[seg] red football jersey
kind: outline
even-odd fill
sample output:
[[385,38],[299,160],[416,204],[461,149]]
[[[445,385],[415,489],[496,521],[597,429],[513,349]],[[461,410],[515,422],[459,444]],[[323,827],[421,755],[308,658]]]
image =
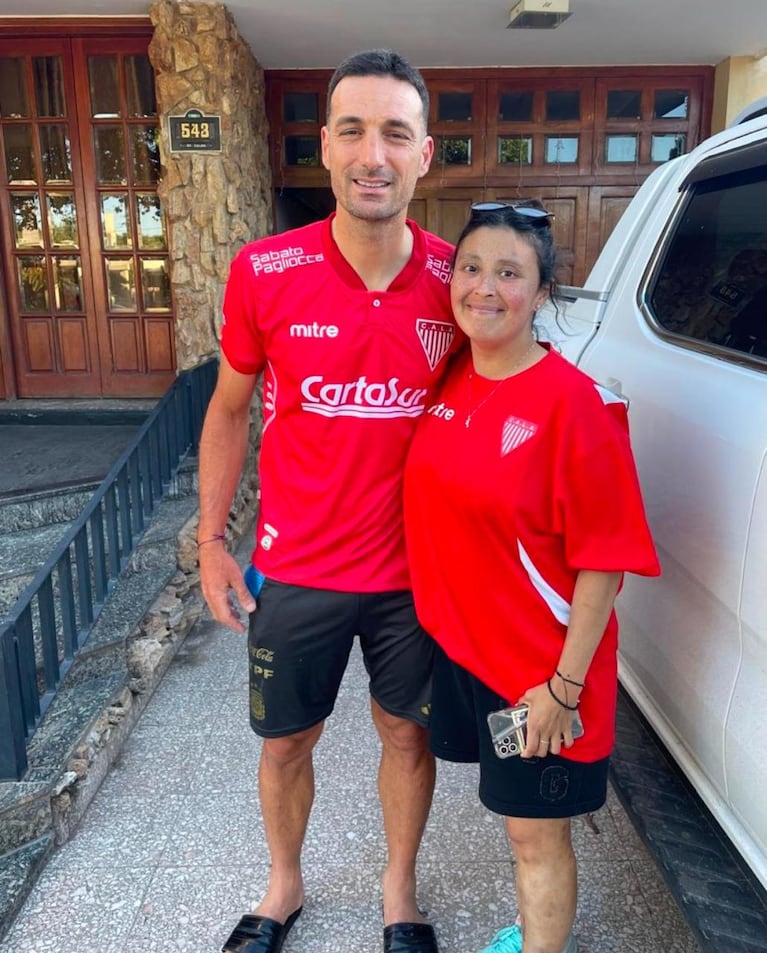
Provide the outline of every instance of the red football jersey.
[[[626,571],[655,576],[660,570],[646,520],[626,425],[624,406],[554,351],[536,365],[500,383],[472,375],[470,354],[454,362],[437,402],[431,405],[418,426],[406,467],[405,490],[406,531],[416,606],[420,620],[450,657],[511,703],[554,673],[562,650],[576,577],[580,570]],[[589,670],[579,706],[586,733],[564,756],[590,762],[608,755],[613,743],[617,677],[616,669],[617,623],[613,613]]]
[[222,349],[233,368],[248,375],[264,370],[264,417],[260,464],[261,499],[253,562],[264,575],[283,582],[350,592],[390,591],[410,588],[402,522],[402,483],[406,454],[416,422],[426,407],[429,393],[440,378],[457,339],[449,299],[452,246],[409,222],[414,239],[412,258],[386,291],[369,291],[340,253],[331,235],[331,219],[245,245],[233,262],[225,294]]

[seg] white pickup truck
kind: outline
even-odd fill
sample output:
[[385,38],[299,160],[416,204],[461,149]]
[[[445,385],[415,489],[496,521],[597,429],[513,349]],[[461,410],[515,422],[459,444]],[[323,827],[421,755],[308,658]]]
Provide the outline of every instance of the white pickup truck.
[[621,623],[620,680],[759,880],[767,886],[767,116],[745,121],[707,140],[691,153],[660,166],[642,186],[612,233],[583,288],[563,288],[567,306],[556,322],[549,311],[544,317],[545,335],[588,374],[627,397],[632,440],[650,521],[664,570],[659,581],[629,577],[618,602]]

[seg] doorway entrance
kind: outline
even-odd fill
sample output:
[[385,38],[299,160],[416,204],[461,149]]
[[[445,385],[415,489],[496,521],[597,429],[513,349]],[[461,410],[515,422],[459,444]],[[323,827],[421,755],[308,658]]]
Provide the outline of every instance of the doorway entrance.
[[0,381],[5,397],[151,397],[163,393],[175,377],[174,332],[166,232],[157,192],[160,169],[155,81],[147,53],[148,37],[0,39],[0,202],[4,312],[0,333]]

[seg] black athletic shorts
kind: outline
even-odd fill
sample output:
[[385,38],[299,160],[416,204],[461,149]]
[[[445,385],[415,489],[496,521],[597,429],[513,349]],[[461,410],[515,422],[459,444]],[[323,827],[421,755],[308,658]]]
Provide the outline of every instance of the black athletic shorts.
[[250,719],[253,730],[262,737],[280,737],[305,730],[324,720],[332,712],[355,636],[359,635],[371,695],[387,713],[428,726],[434,642],[417,623],[411,591],[354,594],[296,586],[265,579],[257,598],[257,609],[249,618]]
[[500,759],[493,748],[487,723],[487,715],[511,704],[452,660],[437,646],[434,665],[430,747],[435,756],[448,761],[480,763],[479,798],[488,809],[504,816],[530,818],[564,818],[595,811],[605,803],[609,757],[590,763],[578,762],[553,754],[543,758],[522,759],[519,755]]

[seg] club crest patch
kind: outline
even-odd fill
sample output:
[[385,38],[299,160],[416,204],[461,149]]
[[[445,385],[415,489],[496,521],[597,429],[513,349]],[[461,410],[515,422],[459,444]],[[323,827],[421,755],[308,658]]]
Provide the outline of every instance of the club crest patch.
[[515,416],[511,416],[505,421],[502,429],[501,456],[504,456],[516,449],[528,440],[532,438],[539,429],[538,424],[531,422]]
[[416,330],[425,353],[431,370],[435,369],[449,349],[455,336],[455,327],[450,323],[422,318],[416,320]]

